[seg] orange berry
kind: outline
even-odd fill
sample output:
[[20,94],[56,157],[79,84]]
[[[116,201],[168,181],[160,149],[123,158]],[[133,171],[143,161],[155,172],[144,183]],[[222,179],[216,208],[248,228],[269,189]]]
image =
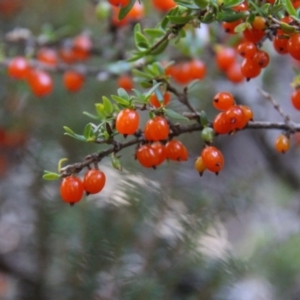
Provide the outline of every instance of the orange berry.
[[169,134],[169,127],[168,123],[165,118],[160,116],[157,116],[147,121],[144,128],[144,135],[146,140],[151,141],[158,141],[167,139]]
[[91,40],[89,36],[86,34],[81,34],[79,35],[73,39],[72,49],[75,59],[80,61],[88,59],[90,55],[91,50],[93,45]]
[[235,63],[236,57],[236,52],[233,48],[229,47],[222,47],[221,49],[217,50],[215,58],[216,63],[220,70],[225,71],[226,71]]
[[252,78],[256,77],[260,74],[261,70],[261,69],[257,63],[256,65],[252,59],[244,59],[241,66],[241,72],[246,79],[247,77],[247,81],[248,80]]
[[135,110],[127,108],[126,108],[119,112],[119,113],[116,119],[116,130],[121,134],[125,135],[129,135],[134,134],[137,130],[139,126],[139,119],[140,119],[138,114]]
[[216,133],[221,134],[225,134],[229,133],[233,130],[232,125],[228,119],[225,114],[225,112],[220,112],[215,118],[213,122],[213,128]]
[[41,97],[49,95],[52,92],[53,88],[53,81],[51,77],[47,72],[40,70],[32,70],[28,76],[28,80],[27,81],[30,87],[33,94],[38,97]]
[[157,161],[155,166],[157,166],[161,164],[165,161],[166,157],[166,150],[165,145],[159,142],[156,142],[151,144],[151,148],[154,150]]
[[257,65],[261,68],[264,68],[268,66],[270,59],[268,53],[262,50],[258,50],[255,55],[253,59],[253,63]]
[[257,51],[257,47],[256,46],[253,42],[247,41],[240,43],[237,48],[237,53],[238,51],[239,55],[245,58],[250,58],[250,59],[254,57]]
[[227,69],[226,74],[227,78],[233,83],[237,84],[243,82],[245,78],[241,72],[241,66],[238,62],[235,63]]
[[230,22],[222,22],[222,26],[226,33],[231,34],[236,34],[235,31],[235,27],[241,23],[242,21],[241,19],[236,21]]
[[275,142],[275,148],[277,152],[283,153],[287,152],[290,148],[290,140],[286,135],[282,134],[278,136]]
[[199,79],[200,80],[204,78],[206,74],[206,67],[203,61],[202,61],[198,59],[194,59],[190,61],[189,66],[189,75],[191,80]]
[[56,66],[58,62],[58,58],[57,53],[54,49],[43,47],[45,48],[40,48],[37,52],[36,56],[38,61],[51,66]]
[[124,74],[120,76],[119,77],[117,81],[117,86],[120,88],[122,88],[126,90],[127,91],[131,91],[133,89],[134,85],[132,78],[128,75],[126,74]]
[[195,162],[194,167],[197,172],[199,172],[199,173],[201,177],[203,173],[206,169],[206,167],[201,156],[197,157],[197,158]]
[[254,29],[261,30],[265,29],[266,25],[266,19],[260,16],[256,16],[253,21],[252,24],[252,26]]
[[108,0],[108,1],[111,5],[125,7],[123,6],[127,6],[129,4],[130,0]]
[[250,41],[254,43],[256,43],[260,42],[265,35],[265,34],[264,30],[263,30],[252,28],[250,29],[248,28],[244,30],[243,33],[244,38],[248,41]]
[[207,146],[202,150],[201,155],[203,162],[203,163],[209,171],[217,173],[223,169],[224,165],[224,159],[223,155],[221,151],[215,147],[211,146]]
[[228,122],[231,124],[232,128],[236,130],[241,129],[245,127],[247,123],[243,110],[237,105],[233,105],[235,106],[231,106],[228,110],[225,111],[225,116]]
[[72,204],[79,202],[82,198],[83,197],[84,189],[83,184],[81,179],[75,176],[71,176],[63,178],[60,188],[60,194],[63,201]]
[[8,75],[12,78],[20,80],[20,79],[24,79],[28,76],[30,69],[30,67],[28,61],[23,57],[19,56],[12,59],[11,60],[8,65]]
[[66,89],[71,92],[76,92],[80,90],[81,89],[84,82],[84,76],[81,74],[77,72],[73,71],[69,70],[71,71],[66,71],[63,76],[63,83]]
[[171,98],[171,94],[167,92],[163,95],[163,100],[161,103],[158,99],[155,93],[154,93],[151,95],[149,100],[150,104],[157,108],[160,108],[161,106],[165,106],[169,103]]
[[166,151],[166,155],[167,159],[173,160],[176,161],[186,161],[188,158],[188,152],[185,146],[178,140],[172,139],[165,145]]
[[228,92],[218,92],[213,99],[213,106],[217,109],[223,111],[228,109],[232,106],[234,105],[234,100],[233,95]]
[[177,5],[174,1],[175,0],[152,0],[152,3],[155,8],[160,11],[165,12],[166,12],[173,8]]
[[277,52],[282,55],[288,53],[288,43],[289,39],[282,36],[279,35],[281,34],[276,34],[273,40],[273,46],[276,51]]
[[142,166],[146,167],[147,168],[153,168],[157,166],[158,162],[158,161],[155,150],[151,147],[152,146],[147,144],[139,147],[136,152],[136,158]]
[[95,194],[101,191],[104,187],[106,182],[106,178],[105,174],[101,171],[97,169],[91,169],[86,172],[83,179],[83,183],[84,189],[87,193],[91,194]]
[[295,33],[297,34],[293,34],[288,41],[288,46],[287,48],[288,52],[294,59],[299,60],[300,60],[300,33]]
[[300,110],[300,89],[296,88],[293,92],[291,96],[291,101],[295,109]]
[[239,105],[239,106],[242,110],[244,114],[244,116],[246,123],[252,120],[253,120],[253,115],[254,117],[253,111],[250,109],[251,108],[245,105]]

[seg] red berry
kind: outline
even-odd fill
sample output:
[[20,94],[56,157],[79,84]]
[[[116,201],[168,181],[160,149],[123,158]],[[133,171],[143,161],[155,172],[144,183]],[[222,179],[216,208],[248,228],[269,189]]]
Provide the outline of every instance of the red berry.
[[151,147],[152,146],[147,144],[139,147],[136,152],[136,158],[143,167],[149,168],[156,167],[158,164],[158,159],[155,150]]
[[146,140],[151,141],[158,141],[167,139],[169,134],[169,127],[168,123],[165,118],[161,117],[162,116],[157,116],[147,121],[144,128],[144,135]]
[[290,148],[290,140],[286,135],[282,134],[278,136],[275,142],[275,148],[278,152],[283,153],[287,152]]
[[86,34],[81,34],[74,38],[72,48],[73,54],[76,60],[80,60],[80,61],[88,59],[90,55],[91,50],[93,45],[91,40],[89,36]]
[[245,58],[250,58],[250,59],[254,57],[257,51],[257,47],[256,46],[253,42],[247,41],[244,42],[239,44],[237,48],[237,53],[238,51],[239,55]]
[[244,105],[239,105],[239,106],[242,110],[244,114],[244,116],[246,123],[252,120],[253,120],[253,112],[248,106]]
[[216,133],[221,134],[225,134],[229,133],[233,130],[233,126],[232,125],[228,119],[225,114],[225,112],[220,112],[215,118],[213,122],[213,128]]
[[28,83],[31,89],[33,94],[38,97],[41,97],[49,95],[52,92],[53,88],[53,81],[51,77],[47,72],[40,70],[34,70],[29,74],[28,79]]
[[296,108],[298,110],[300,110],[300,88],[299,90],[298,88],[294,90],[291,96],[291,101],[295,109]]
[[167,159],[168,159],[176,161],[186,161],[188,158],[188,152],[185,146],[178,140],[172,139],[166,145],[166,155]]
[[91,169],[86,172],[84,176],[83,183],[84,189],[87,193],[91,194],[95,194],[101,191],[104,187],[106,182],[106,178],[105,174],[101,171],[97,169]]
[[119,112],[119,113],[116,120],[116,128],[118,132],[125,135],[129,135],[134,134],[137,130],[139,126],[139,116],[137,112],[136,111],[132,109],[126,108]]
[[126,90],[127,91],[131,91],[133,89],[134,85],[132,78],[128,75],[126,74],[124,74],[120,76],[119,77],[117,81],[117,86],[120,88],[122,88]]
[[30,67],[28,61],[23,57],[15,57],[9,62],[8,67],[8,74],[11,78],[18,79],[24,79],[27,77],[30,70]]
[[221,151],[215,147],[211,146],[207,146],[202,150],[201,155],[203,162],[203,163],[209,171],[217,173],[223,169],[224,165],[224,159],[223,155]]
[[245,78],[241,72],[241,66],[238,62],[235,63],[227,69],[226,74],[227,78],[233,83],[237,84],[243,82]]
[[165,161],[166,157],[166,150],[165,145],[159,142],[154,142],[156,143],[151,144],[151,148],[154,150],[157,161],[155,166],[157,166],[161,164]]
[[262,50],[258,50],[255,55],[253,59],[253,63],[257,65],[261,68],[264,68],[268,66],[270,59],[268,53]]
[[245,127],[247,123],[243,110],[237,105],[233,105],[235,106],[231,106],[228,110],[225,111],[225,116],[228,122],[231,124],[232,128],[236,130],[241,129]]
[[166,12],[175,7],[176,6],[176,2],[175,4],[174,0],[152,0],[152,3],[154,7],[158,10],[163,11],[161,12]]
[[216,94],[213,100],[213,106],[217,109],[223,111],[228,109],[232,106],[234,105],[234,99],[232,95],[228,92],[220,92]]
[[71,92],[76,92],[80,90],[81,89],[84,82],[84,76],[81,74],[77,72],[73,71],[66,71],[63,76],[63,83],[66,89]]
[[222,22],[222,26],[226,33],[230,34],[234,34],[236,33],[235,31],[235,27],[241,23],[243,21],[241,20],[236,20],[238,21],[228,22]]
[[275,35],[274,39],[273,40],[273,46],[276,51],[277,52],[282,55],[288,53],[288,43],[289,39],[284,37],[280,35]]
[[287,48],[290,55],[297,60],[300,60],[300,33],[295,33],[297,34],[293,34],[288,41],[288,48]]
[[129,4],[130,0],[108,0],[108,1],[111,5],[125,7],[123,6],[127,6]]
[[167,92],[163,95],[163,100],[161,103],[157,98],[155,93],[151,95],[149,100],[150,104],[157,108],[160,108],[161,106],[165,106],[169,103],[171,98],[171,94]]
[[203,61],[202,61],[198,59],[193,59],[189,64],[189,75],[191,80],[199,79],[200,80],[204,78],[206,74],[206,67]]
[[236,52],[233,48],[227,47],[220,48],[222,49],[217,50],[215,58],[216,63],[220,70],[225,71],[229,69],[235,62],[236,58]]
[[244,59],[241,66],[241,72],[245,78],[246,77],[249,81],[249,79],[256,77],[260,74],[261,70],[262,69],[258,66],[260,65],[255,64],[252,59]]
[[255,43],[256,43],[260,42],[265,35],[265,34],[264,30],[260,30],[253,28],[249,29],[247,29],[243,31],[244,38],[248,41]]
[[60,188],[60,193],[61,197],[64,201],[68,203],[73,204],[80,201],[81,200],[83,196],[84,190],[83,184],[81,179],[75,176],[71,176],[63,178]]
[[39,49],[36,56],[37,56],[37,60],[45,64],[47,64],[51,66],[56,66],[58,62],[58,59],[57,52],[54,50],[53,49],[44,47]]

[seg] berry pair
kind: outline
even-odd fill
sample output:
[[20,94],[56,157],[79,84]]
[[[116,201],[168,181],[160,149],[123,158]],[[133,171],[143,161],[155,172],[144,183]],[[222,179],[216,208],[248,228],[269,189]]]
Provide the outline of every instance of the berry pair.
[[72,205],[78,202],[82,199],[84,192],[88,194],[95,194],[99,192],[104,188],[106,180],[105,174],[101,171],[97,169],[89,169],[85,174],[83,180],[76,176],[69,176],[64,178],[61,184],[60,189],[61,198],[66,202]]

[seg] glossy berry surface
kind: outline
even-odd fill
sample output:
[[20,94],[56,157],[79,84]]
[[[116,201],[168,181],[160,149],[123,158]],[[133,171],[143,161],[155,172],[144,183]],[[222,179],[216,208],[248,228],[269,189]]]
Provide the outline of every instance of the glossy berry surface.
[[275,148],[277,152],[283,153],[287,152],[290,148],[290,140],[286,135],[282,134],[278,136],[275,142]]
[[267,67],[269,63],[270,59],[268,53],[262,50],[258,50],[255,55],[253,59],[253,63],[257,65],[258,67],[263,68]]
[[157,108],[161,108],[159,107],[168,105],[171,99],[171,94],[167,92],[163,95],[163,101],[160,102],[157,97],[155,93],[151,95],[149,100],[150,104]]
[[226,71],[235,63],[236,59],[236,52],[233,48],[229,47],[222,47],[221,49],[217,50],[215,58],[216,64],[220,70],[225,71]]
[[156,142],[151,144],[151,148],[154,150],[156,158],[156,166],[160,165],[161,164],[165,161],[166,157],[166,150],[165,145],[159,142]]
[[197,59],[193,59],[193,60],[189,62],[189,72],[190,80],[196,80],[196,79],[200,80],[204,78],[206,74],[206,66],[202,60]]
[[158,161],[155,150],[148,144],[147,144],[139,147],[136,152],[136,158],[143,167],[150,168],[155,167],[158,165]]
[[226,110],[225,113],[225,117],[230,124],[231,124],[232,130],[234,130],[241,129],[245,127],[247,123],[243,110],[237,105],[235,105]]
[[226,72],[226,77],[227,75],[228,80],[235,84],[237,84],[243,82],[245,78],[241,72],[241,65],[237,62],[236,62],[228,68]]
[[68,176],[70,177],[65,177],[62,181],[60,188],[60,194],[63,201],[68,203],[73,204],[80,201],[82,199],[84,191],[83,181],[79,178],[74,176]]
[[224,159],[223,155],[221,151],[215,147],[211,146],[208,146],[203,149],[201,153],[201,156],[204,164],[209,171],[216,173],[220,172],[223,169],[224,165]]
[[241,72],[245,78],[249,79],[257,77],[260,73],[261,71],[261,67],[260,69],[259,65],[254,63],[253,59],[244,59],[241,66]]
[[288,48],[288,53],[294,58],[297,60],[300,60],[300,33],[296,33],[291,36],[288,41],[288,45],[287,50]]
[[223,111],[228,109],[234,105],[234,99],[231,93],[227,92],[218,92],[213,99],[213,106],[217,109]]
[[152,0],[152,3],[154,7],[158,10],[163,12],[167,12],[168,11],[176,6],[176,2],[175,4],[174,0]]
[[139,126],[139,121],[140,119],[138,114],[135,110],[127,108],[119,112],[119,113],[116,119],[116,128],[118,132],[125,135],[129,135],[134,134],[137,130]]
[[82,87],[84,82],[84,76],[81,74],[77,72],[73,71],[66,71],[63,76],[63,83],[66,89],[71,92],[75,92],[79,91]]
[[72,47],[73,54],[76,60],[81,61],[88,59],[90,55],[90,52],[92,48],[93,44],[88,34],[81,34],[74,38],[73,42]]
[[144,135],[146,140],[151,141],[158,141],[167,139],[169,134],[169,126],[165,118],[160,116],[157,116],[147,121],[144,128]]
[[86,172],[83,179],[83,183],[84,189],[87,193],[91,194],[95,194],[101,191],[104,187],[106,182],[106,178],[105,174],[101,171],[97,169],[91,169]]
[[28,61],[23,57],[15,57],[9,62],[8,67],[8,74],[11,78],[18,79],[25,79],[28,75],[30,68]]
[[300,110],[300,89],[296,88],[293,92],[291,96],[291,100],[292,104],[293,105],[295,109]]
[[52,78],[47,72],[40,70],[34,70],[29,74],[28,79],[28,83],[30,87],[33,94],[38,97],[43,97],[48,95],[52,92],[53,88],[53,82]]
[[188,158],[188,152],[186,148],[179,140],[173,139],[166,144],[166,155],[167,159],[173,160],[176,161],[186,161]]
[[57,52],[53,49],[44,47],[39,49],[36,55],[36,57],[38,61],[51,66],[56,66],[58,62],[58,57]]
[[257,51],[257,47],[256,46],[253,42],[247,41],[244,42],[239,44],[237,48],[237,51],[239,55],[245,58],[250,58],[250,59],[254,57]]
[[213,128],[216,133],[221,134],[225,134],[229,133],[233,130],[233,126],[232,125],[228,119],[225,114],[225,112],[220,112],[215,118],[213,122]]

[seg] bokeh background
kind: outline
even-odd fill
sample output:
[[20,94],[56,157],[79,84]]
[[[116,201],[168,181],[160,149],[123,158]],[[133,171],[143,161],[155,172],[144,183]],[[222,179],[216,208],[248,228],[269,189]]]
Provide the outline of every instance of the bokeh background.
[[[223,151],[226,161],[224,170],[217,176],[207,172],[200,178],[193,165],[203,146],[199,132],[179,136],[189,150],[189,160],[183,163],[167,162],[156,170],[142,168],[134,159],[134,148],[122,150],[123,172],[113,169],[109,158],[102,160],[100,166],[107,176],[107,184],[100,194],[87,197],[73,208],[62,202],[59,193],[59,181],[46,181],[41,178],[44,170],[56,171],[58,161],[66,156],[69,164],[80,161],[88,154],[106,149],[107,147],[80,142],[63,135],[63,125],[67,126],[80,133],[89,119],[81,112],[86,111],[93,113],[95,103],[100,102],[102,96],[116,94],[116,76],[88,76],[81,91],[72,94],[63,89],[61,72],[50,73],[55,82],[54,93],[41,99],[32,95],[26,84],[9,79],[2,64],[0,75],[0,299],[113,300],[163,299],[262,300],[300,300],[300,178],[299,139],[292,137],[292,149],[284,155],[276,153],[273,145],[279,130],[245,130],[234,135],[218,137],[215,143]],[[14,30],[27,29],[30,36],[41,39],[60,34],[66,39],[88,31],[98,52],[86,63],[104,72],[120,57],[127,57],[134,46],[131,26],[112,31],[109,19],[96,17],[96,1],[66,0],[0,0],[0,59],[31,51],[24,42],[13,43],[7,41],[7,33]],[[270,93],[295,122],[300,122],[300,114],[293,109],[289,99],[292,89],[290,85],[297,65],[288,58],[275,53],[268,41],[263,46],[271,55],[271,65],[256,79],[236,85],[228,81],[215,65],[209,37],[218,34],[221,41],[228,41],[219,24],[191,32],[177,48],[171,46],[157,60],[167,60],[190,55],[204,59],[208,68],[207,76],[192,88],[189,99],[198,110],[206,110],[210,120],[218,113],[211,106],[212,97],[219,91],[226,90],[233,93],[238,103],[250,105],[254,112],[254,119],[281,122],[281,117],[271,104],[257,90],[258,86]],[[154,26],[163,16],[152,8],[150,2],[143,0],[147,15],[140,21],[145,26]],[[186,109],[173,98],[169,107],[179,111]]]

